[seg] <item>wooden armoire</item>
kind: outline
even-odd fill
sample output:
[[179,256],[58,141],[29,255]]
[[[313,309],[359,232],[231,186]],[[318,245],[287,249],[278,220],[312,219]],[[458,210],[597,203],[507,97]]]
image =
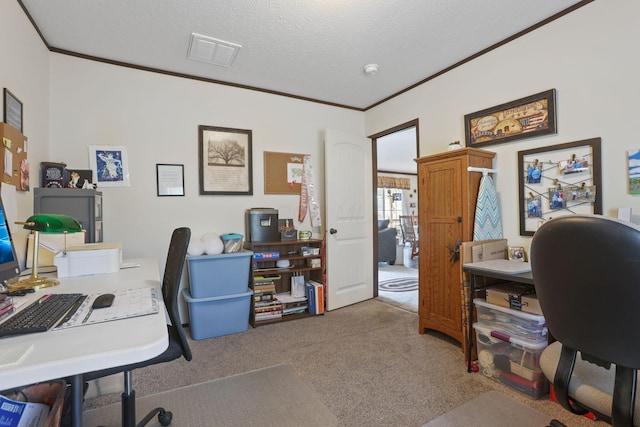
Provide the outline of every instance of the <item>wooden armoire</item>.
[[421,334],[429,329],[439,331],[453,338],[461,343],[466,352],[466,329],[463,325],[462,271],[460,263],[460,246],[462,242],[473,240],[474,218],[477,197],[482,174],[477,172],[469,172],[467,167],[492,168],[492,160],[496,153],[473,148],[463,148],[416,159],[418,165],[419,215],[419,330]]

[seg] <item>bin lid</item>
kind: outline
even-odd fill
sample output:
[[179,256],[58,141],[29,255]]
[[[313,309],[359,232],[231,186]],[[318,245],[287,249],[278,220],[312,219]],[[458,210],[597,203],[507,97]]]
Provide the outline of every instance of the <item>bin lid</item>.
[[260,214],[278,214],[278,210],[273,208],[252,208],[247,210],[247,213],[251,215]]
[[228,234],[223,234],[221,237],[222,240],[233,240],[242,239],[243,237],[243,235],[242,234],[232,233],[226,233]]

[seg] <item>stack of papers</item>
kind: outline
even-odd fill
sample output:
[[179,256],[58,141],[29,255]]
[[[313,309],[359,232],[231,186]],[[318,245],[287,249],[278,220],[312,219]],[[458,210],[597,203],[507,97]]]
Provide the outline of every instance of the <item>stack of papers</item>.
[[156,313],[159,311],[158,295],[159,291],[155,288],[145,287],[144,288],[130,289],[122,291],[116,291],[112,292],[115,296],[113,303],[109,308],[92,309],[92,305],[94,301],[100,294],[89,295],[71,318],[71,319],[53,329],[63,329],[122,319],[136,317]]
[[506,274],[520,274],[530,272],[531,270],[530,264],[527,262],[502,259],[469,263],[465,264],[465,267],[472,267],[479,270],[499,272]]

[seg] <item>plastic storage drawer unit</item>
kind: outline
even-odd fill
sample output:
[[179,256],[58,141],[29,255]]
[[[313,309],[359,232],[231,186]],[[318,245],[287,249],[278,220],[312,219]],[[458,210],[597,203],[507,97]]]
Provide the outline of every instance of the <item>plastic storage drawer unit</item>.
[[504,334],[504,339],[507,340],[511,337],[515,337],[521,340],[532,343],[536,343],[547,340],[547,332],[546,322],[544,316],[524,312],[488,303],[484,300],[480,299],[474,299],[474,303],[477,311],[477,320],[490,327],[494,331],[494,335],[500,333]]
[[188,271],[191,295],[194,298],[202,298],[220,296],[240,293],[245,292],[249,284],[251,258],[254,252],[248,251],[243,252],[215,255],[187,256]]
[[537,399],[548,393],[549,389],[549,384],[540,367],[539,362],[541,353],[547,346],[547,341],[542,341],[535,343],[514,338],[507,341],[495,336],[490,325],[479,322],[473,325],[476,334],[478,349],[478,360],[480,372],[485,375],[525,394],[532,398]]
[[245,292],[238,294],[204,298],[192,298],[187,289],[183,289],[183,297],[188,304],[190,320],[191,335],[194,340],[199,340],[238,333],[246,331],[249,325],[250,300],[253,293],[251,289],[245,288]]

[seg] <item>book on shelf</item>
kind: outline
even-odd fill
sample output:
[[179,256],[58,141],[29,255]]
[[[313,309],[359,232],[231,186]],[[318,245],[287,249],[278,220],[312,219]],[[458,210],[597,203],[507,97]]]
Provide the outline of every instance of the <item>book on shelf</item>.
[[301,307],[295,307],[285,308],[281,311],[283,316],[295,314],[301,314],[307,312],[308,307],[309,306],[305,305]]
[[277,299],[281,302],[285,304],[287,303],[291,303],[303,301],[306,303],[307,299],[306,295],[302,297],[296,297],[292,296],[290,292],[282,292],[276,294]]
[[261,306],[280,305],[281,305],[280,301],[279,301],[275,298],[271,300],[268,300],[254,301],[254,306],[258,307]]
[[275,299],[276,298],[274,293],[254,293],[254,301],[271,301]]
[[275,292],[276,288],[275,284],[263,285],[255,284],[254,282],[253,290],[256,292]]
[[260,321],[267,320],[277,319],[282,317],[282,311],[280,310],[278,311],[267,312],[261,313],[255,313],[254,317],[256,321]]
[[0,319],[5,319],[3,318],[7,317],[12,314],[15,310],[15,306],[12,304],[10,305],[5,307],[1,309],[0,310]]
[[306,287],[309,309],[309,314],[319,315],[324,313],[324,285],[316,280],[310,279],[306,282]]
[[269,312],[278,311],[282,312],[282,305],[274,305],[270,306],[254,307],[254,312],[255,314]]
[[277,274],[264,274],[260,275],[254,275],[254,282],[259,281],[273,281],[281,279],[281,275]]
[[10,306],[13,306],[13,297],[9,297],[2,294],[0,297],[2,299],[0,302],[0,310]]
[[283,316],[286,315],[302,313],[306,312],[308,308],[308,302],[307,297],[294,297],[288,292],[285,292],[276,294],[277,299],[281,302],[283,309],[282,307]]
[[278,259],[280,254],[278,253],[280,252],[254,252],[253,257],[255,259],[267,259],[265,260],[272,259]]

